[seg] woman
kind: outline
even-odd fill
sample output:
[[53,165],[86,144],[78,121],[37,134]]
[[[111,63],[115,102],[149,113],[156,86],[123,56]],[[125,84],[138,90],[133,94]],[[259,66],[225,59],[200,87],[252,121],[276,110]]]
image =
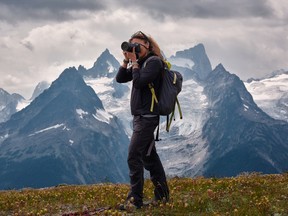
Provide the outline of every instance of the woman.
[[[163,68],[162,57],[158,44],[150,37],[146,36],[143,32],[139,31],[132,35],[129,42],[134,45],[133,49],[128,52],[123,50],[124,59],[121,67],[120,67],[116,77],[117,82],[122,83],[132,81],[132,87],[130,103],[131,111],[133,118],[133,132],[129,146],[128,159],[130,182],[130,192],[128,193],[127,200],[138,208],[142,208],[143,204],[144,168],[150,172],[151,179],[155,187],[154,192],[154,201],[169,201],[169,191],[164,170],[159,157],[156,151],[154,137],[154,132],[159,123],[159,113],[156,103],[152,111],[151,109],[152,94],[147,84],[152,84],[158,99],[161,82]],[[129,62],[130,62],[131,67],[127,67]],[[125,209],[125,204],[121,207]]]

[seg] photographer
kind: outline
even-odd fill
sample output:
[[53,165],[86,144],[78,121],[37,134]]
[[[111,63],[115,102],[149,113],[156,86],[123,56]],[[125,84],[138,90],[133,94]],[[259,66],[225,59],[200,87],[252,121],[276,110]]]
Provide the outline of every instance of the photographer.
[[[155,104],[154,109],[150,111],[152,96],[148,84],[152,83],[157,97],[159,96],[159,90],[161,83],[163,68],[163,58],[160,52],[160,49],[156,42],[149,36],[146,36],[143,32],[139,31],[131,36],[129,42],[123,42],[121,46],[123,51],[124,59],[121,67],[120,67],[116,77],[117,82],[122,83],[132,81],[132,87],[130,103],[131,111],[133,118],[133,132],[129,146],[128,159],[130,182],[130,190],[128,194],[126,204],[130,202],[137,208],[141,208],[143,204],[144,168],[150,172],[151,179],[155,187],[154,192],[154,201],[169,201],[169,191],[164,170],[161,162],[155,147],[154,132],[159,123],[159,114],[157,104]],[[126,207],[124,203],[120,208],[124,210]],[[156,56],[158,57],[148,58],[152,56]]]

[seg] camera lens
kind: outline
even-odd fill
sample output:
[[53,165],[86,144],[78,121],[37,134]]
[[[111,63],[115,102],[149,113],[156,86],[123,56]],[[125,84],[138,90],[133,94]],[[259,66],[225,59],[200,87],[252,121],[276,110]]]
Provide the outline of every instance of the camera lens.
[[121,49],[124,51],[126,51],[130,52],[130,51],[132,48],[130,44],[131,43],[125,42],[124,41],[121,45]]

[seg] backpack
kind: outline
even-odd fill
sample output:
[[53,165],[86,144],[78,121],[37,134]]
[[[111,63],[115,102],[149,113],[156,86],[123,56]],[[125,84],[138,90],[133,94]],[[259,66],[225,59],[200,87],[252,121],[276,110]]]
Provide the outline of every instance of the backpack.
[[[148,84],[148,86],[151,92],[152,96],[150,111],[153,112],[154,107],[155,103],[158,104],[159,110],[159,115],[162,116],[166,116],[167,118],[166,127],[166,131],[169,132],[170,126],[172,122],[175,112],[175,108],[177,104],[180,116],[180,120],[181,119],[183,118],[181,108],[177,96],[180,92],[182,89],[183,76],[177,71],[171,70],[170,69],[171,66],[169,62],[166,62],[162,61],[164,66],[164,67],[161,86],[160,87],[159,98],[157,98],[153,85],[153,83]],[[144,62],[143,67],[145,67],[148,60],[156,57],[154,56],[153,56],[149,58]],[[158,126],[156,138],[156,141],[158,141],[159,131],[159,124]]]

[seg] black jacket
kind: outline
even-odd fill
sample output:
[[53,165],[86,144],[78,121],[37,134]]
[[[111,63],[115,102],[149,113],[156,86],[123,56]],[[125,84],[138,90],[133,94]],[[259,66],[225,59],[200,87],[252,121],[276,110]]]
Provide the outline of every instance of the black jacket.
[[150,111],[152,96],[151,92],[148,86],[149,83],[153,83],[153,84],[157,98],[159,98],[159,91],[161,83],[161,79],[163,68],[163,63],[159,57],[154,57],[150,59],[146,62],[145,67],[143,67],[144,62],[150,57],[154,55],[149,53],[144,59],[138,60],[139,68],[132,69],[131,67],[127,69],[122,67],[120,67],[116,76],[116,81],[120,83],[124,83],[126,82],[133,81],[132,86],[131,96],[130,103],[131,111],[132,115],[142,115],[149,114],[158,115],[159,113],[157,104],[155,102],[153,112]]

